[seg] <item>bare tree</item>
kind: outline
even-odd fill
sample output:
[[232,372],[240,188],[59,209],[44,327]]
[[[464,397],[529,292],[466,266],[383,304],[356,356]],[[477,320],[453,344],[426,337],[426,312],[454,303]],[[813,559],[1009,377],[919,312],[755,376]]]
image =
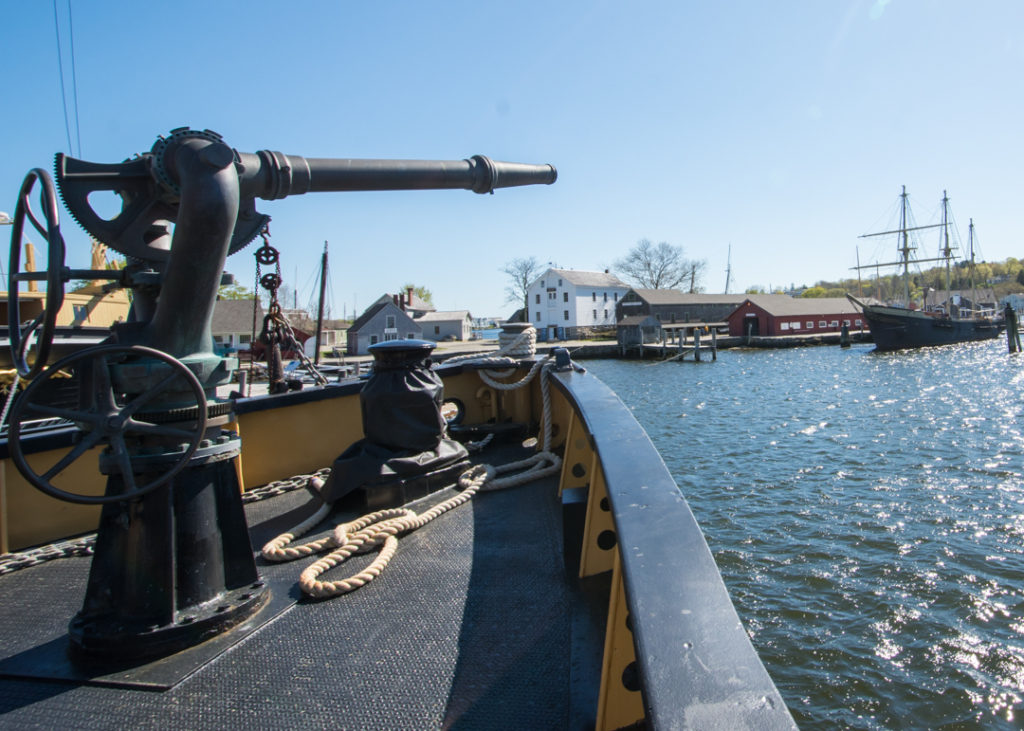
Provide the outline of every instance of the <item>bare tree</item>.
[[701,280],[706,268],[706,261],[691,261],[686,259],[682,247],[664,242],[654,245],[649,239],[641,239],[629,252],[626,256],[614,262],[616,269],[627,279],[639,287],[653,289],[670,289],[686,285],[691,293],[703,291]]
[[524,308],[524,321],[529,321],[528,312],[529,308],[528,295],[528,287],[540,273],[541,266],[534,256],[527,258],[517,258],[506,264],[501,271],[510,277],[511,282],[506,288],[506,302],[521,304]]

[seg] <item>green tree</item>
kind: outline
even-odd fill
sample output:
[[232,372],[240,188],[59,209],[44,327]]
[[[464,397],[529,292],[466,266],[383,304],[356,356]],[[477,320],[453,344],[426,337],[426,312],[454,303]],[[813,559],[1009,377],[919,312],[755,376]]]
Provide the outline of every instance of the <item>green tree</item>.
[[411,287],[414,294],[421,300],[429,305],[433,305],[432,292],[424,286],[417,286],[411,283],[409,283],[403,286],[402,291],[407,292]]
[[825,288],[819,285],[817,285],[812,287],[805,289],[801,296],[803,298],[821,298],[826,296],[826,292]]
[[236,282],[230,284],[222,285],[218,290],[218,299],[227,300],[236,300],[253,299],[255,296],[251,290]]

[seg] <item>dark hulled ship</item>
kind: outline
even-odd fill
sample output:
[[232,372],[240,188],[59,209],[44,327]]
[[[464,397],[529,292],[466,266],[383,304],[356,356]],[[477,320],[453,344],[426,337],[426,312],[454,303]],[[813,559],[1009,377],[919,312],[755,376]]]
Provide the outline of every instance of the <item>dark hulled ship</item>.
[[[861,308],[871,331],[877,350],[885,351],[977,341],[997,338],[1005,325],[1005,321],[989,315],[978,308],[976,295],[969,298],[969,306],[964,306],[964,302],[954,302],[951,287],[950,267],[954,251],[950,241],[950,229],[953,225],[949,218],[948,197],[944,192],[942,203],[942,219],[941,223],[922,226],[912,226],[905,185],[900,196],[900,223],[897,229],[863,236],[898,235],[899,261],[857,267],[858,269],[885,266],[899,266],[902,270],[904,298],[901,303],[886,305],[865,303],[850,295],[849,299]],[[908,305],[911,301],[909,269],[911,263],[944,262],[946,271],[946,297],[944,304],[931,308],[913,309]],[[941,228],[942,244],[939,257],[923,259],[914,258],[911,253],[917,248],[911,245],[910,233],[927,228]],[[973,291],[974,251],[974,228],[972,219],[969,229],[969,255],[968,262]]]

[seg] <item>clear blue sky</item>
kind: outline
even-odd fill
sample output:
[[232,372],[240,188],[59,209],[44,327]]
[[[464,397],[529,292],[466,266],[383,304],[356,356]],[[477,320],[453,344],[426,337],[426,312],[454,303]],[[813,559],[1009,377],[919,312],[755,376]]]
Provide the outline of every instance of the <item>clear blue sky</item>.
[[[733,290],[840,278],[877,246],[856,236],[885,226],[902,184],[908,187],[918,224],[930,221],[946,188],[963,235],[972,216],[986,260],[1023,257],[1021,208],[1024,201],[1024,3],[944,0],[741,2],[281,2],[277,1],[148,3],[135,0],[71,2],[77,86],[77,130],[72,97],[67,0],[58,0],[72,145],[64,127],[53,3],[5,0],[0,42],[4,111],[0,118],[0,209],[12,213],[21,177],[33,166],[50,167],[57,150],[97,162],[115,162],[149,149],[159,134],[184,125],[215,130],[239,151],[275,150],[308,157],[461,159],[479,153],[500,160],[554,164],[560,172],[557,184],[498,191],[491,197],[459,191],[306,195],[257,205],[270,216],[286,282],[298,286],[300,306],[309,300],[323,241],[330,242],[334,315],[350,312],[409,281],[430,288],[439,309],[470,309],[475,316],[509,314],[502,265],[530,255],[568,269],[604,269],[642,238],[682,245],[688,256],[708,260],[707,291],[723,291],[728,245],[732,245]],[[64,219],[71,266],[88,266],[88,240],[68,216]],[[252,287],[252,246],[228,259],[227,269]]]

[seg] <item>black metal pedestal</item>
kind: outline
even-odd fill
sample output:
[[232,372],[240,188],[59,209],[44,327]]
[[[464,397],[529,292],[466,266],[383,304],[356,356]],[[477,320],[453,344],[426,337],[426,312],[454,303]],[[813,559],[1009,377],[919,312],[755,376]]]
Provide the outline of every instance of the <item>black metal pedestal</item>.
[[[269,592],[259,577],[249,539],[233,457],[238,456],[238,438],[226,433],[214,444],[199,448],[188,465],[166,485],[137,499],[104,505],[83,607],[68,625],[73,654],[91,658],[113,657],[138,659],[164,655],[197,644],[248,619],[266,603]],[[136,460],[136,481],[145,479],[146,469],[158,471],[167,454]],[[108,495],[120,489],[121,475],[111,474],[108,479]]]

